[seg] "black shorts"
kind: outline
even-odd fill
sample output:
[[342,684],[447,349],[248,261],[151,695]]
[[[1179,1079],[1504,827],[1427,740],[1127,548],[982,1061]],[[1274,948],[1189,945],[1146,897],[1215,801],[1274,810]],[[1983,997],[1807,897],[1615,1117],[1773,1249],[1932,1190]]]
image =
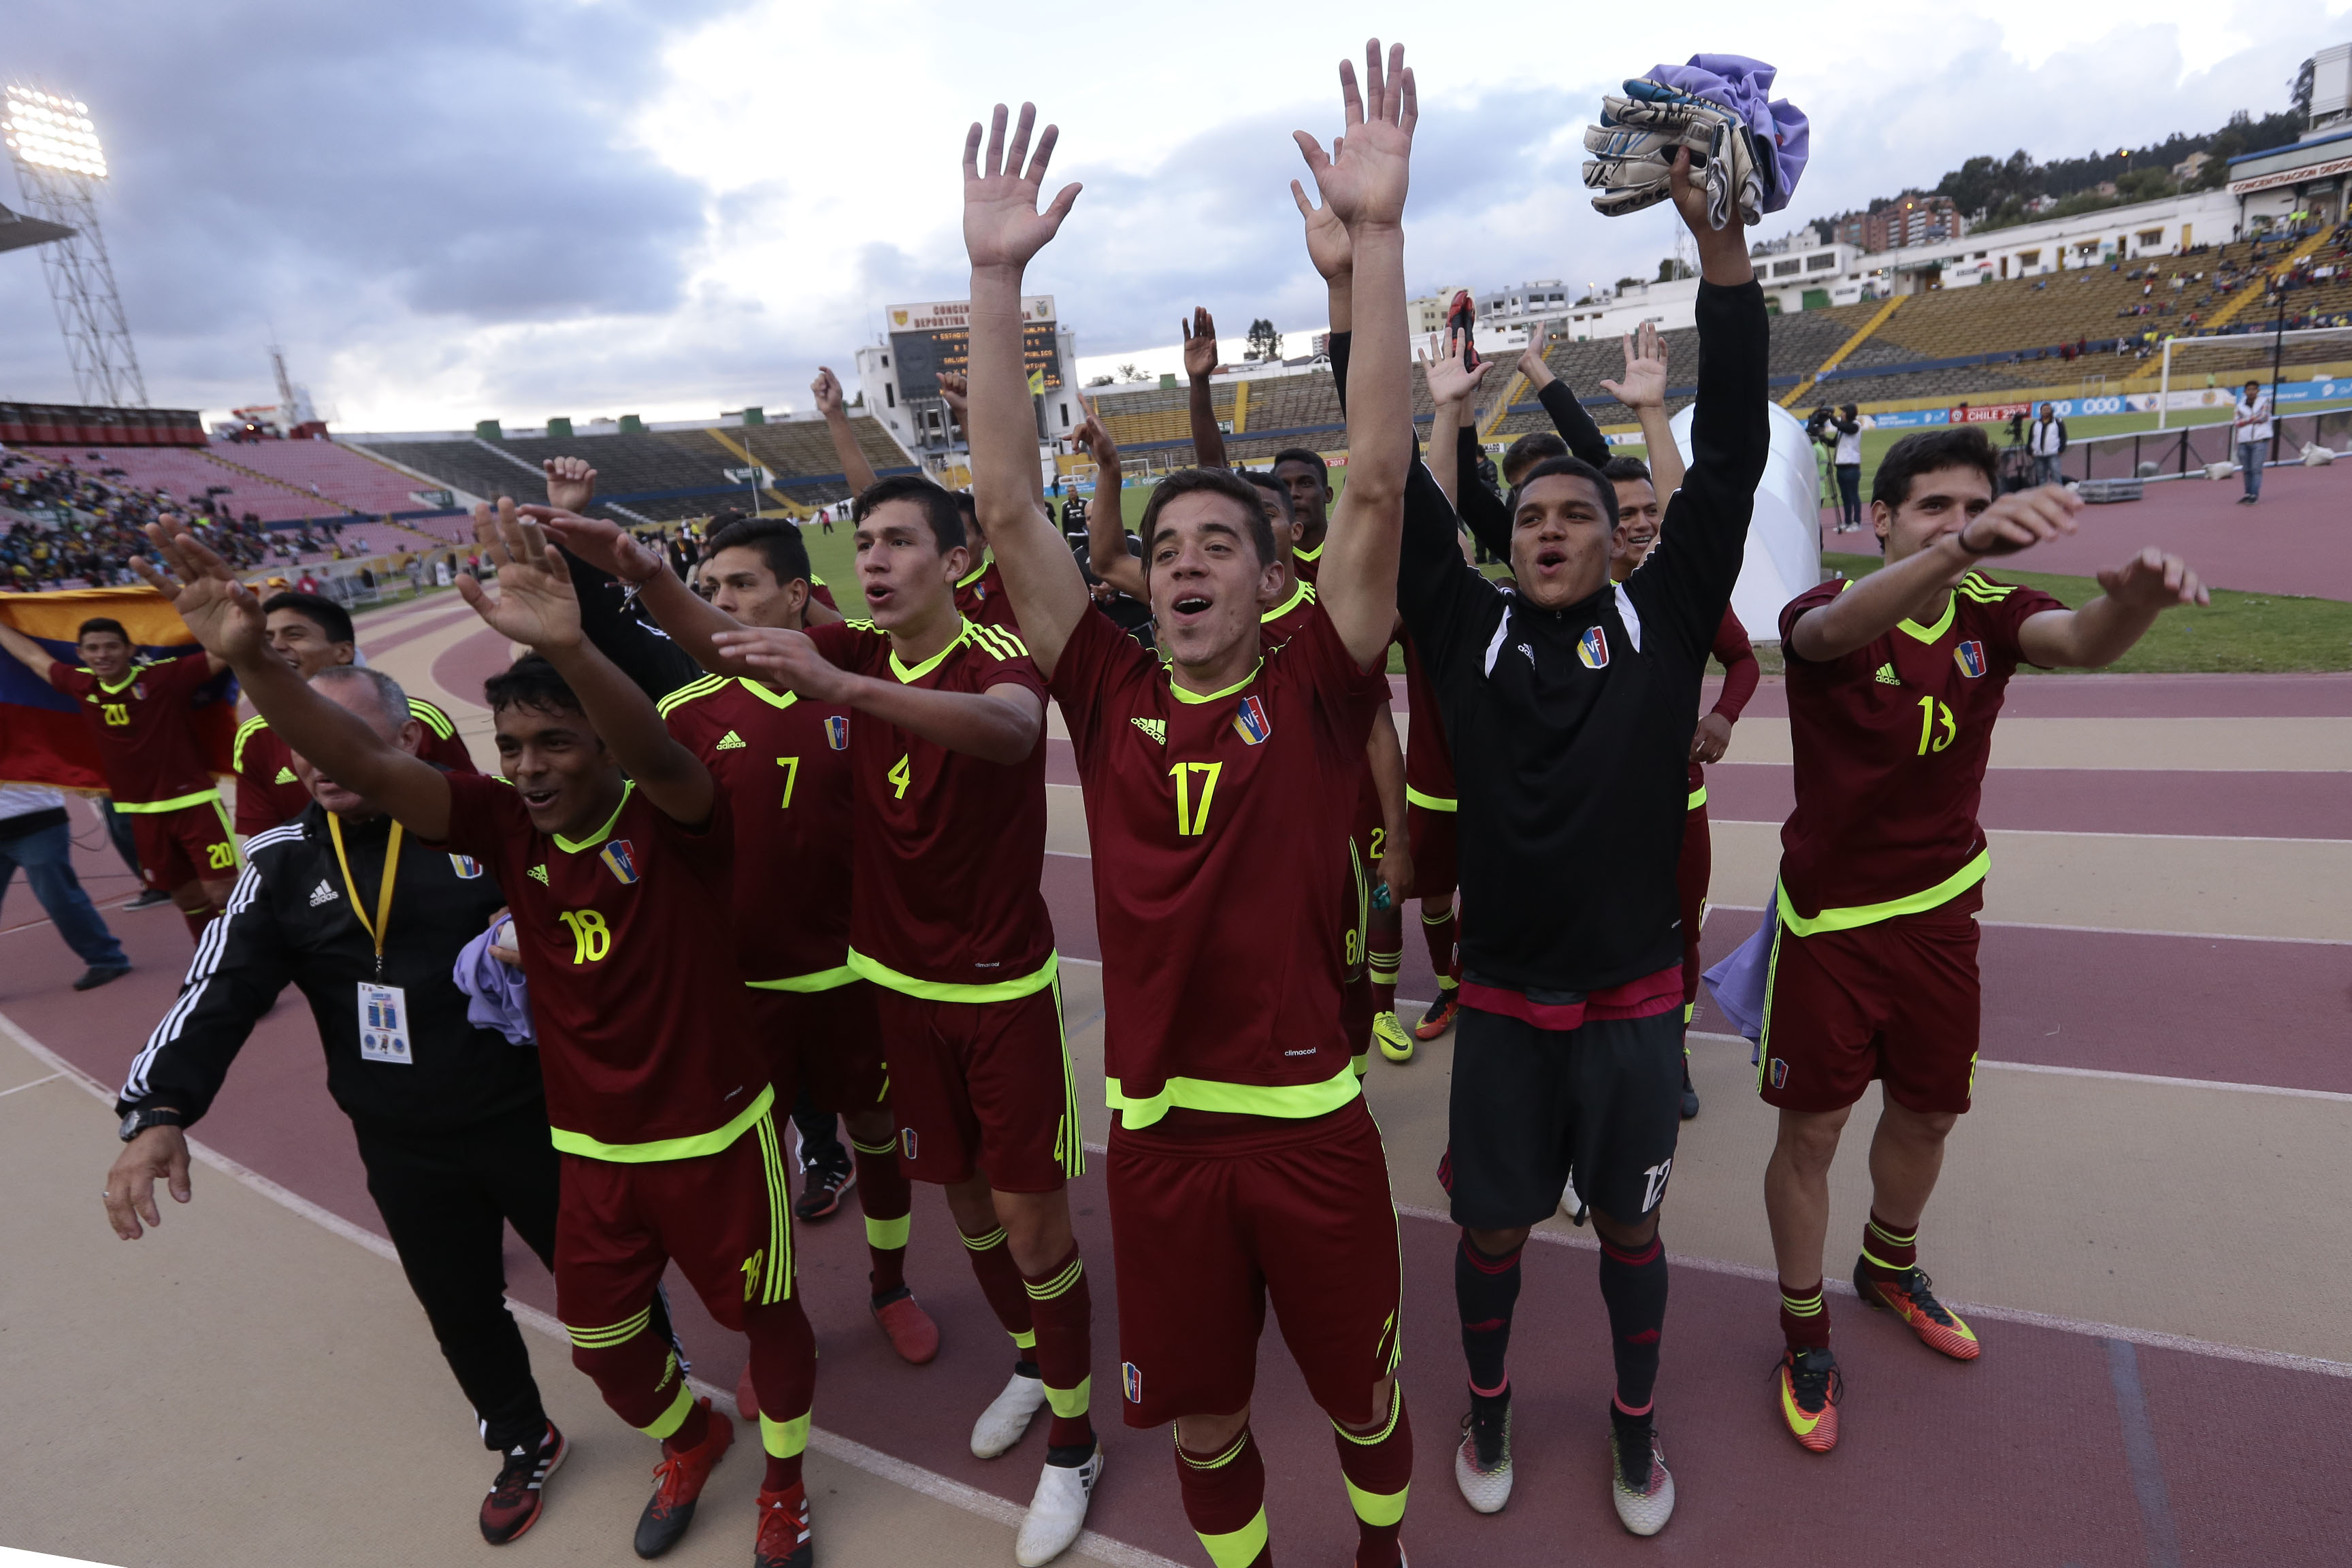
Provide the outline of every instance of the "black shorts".
[[1593,1020],[1572,1031],[1554,1031],[1465,1005],[1455,1030],[1450,1109],[1449,1190],[1453,1220],[1473,1230],[1500,1230],[1532,1226],[1554,1215],[1570,1181],[1586,1205],[1613,1221],[1630,1226],[1656,1207],[1664,1195],[1681,1125],[1683,1026],[1678,1008],[1641,1018]]

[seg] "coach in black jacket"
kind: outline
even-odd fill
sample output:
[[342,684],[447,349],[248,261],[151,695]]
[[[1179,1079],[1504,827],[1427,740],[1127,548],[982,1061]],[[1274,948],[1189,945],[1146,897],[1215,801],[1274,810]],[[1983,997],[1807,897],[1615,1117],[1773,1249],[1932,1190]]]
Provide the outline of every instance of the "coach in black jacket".
[[[207,929],[179,996],[133,1062],[118,1102],[126,1148],[108,1177],[107,1209],[118,1235],[132,1240],[159,1219],[152,1186],[163,1176],[178,1202],[189,1201],[187,1128],[205,1114],[252,1028],[291,982],[309,1000],[327,1060],[329,1090],[352,1123],[372,1194],[412,1287],[502,1469],[481,1510],[482,1532],[495,1543],[514,1538],[537,1517],[544,1476],[562,1457],[562,1441],[545,1415],[523,1342],[504,1301],[503,1228],[507,1223],[551,1268],[560,1169],[548,1128],[537,1051],[471,1025],[451,973],[458,954],[506,901],[488,867],[406,840],[399,845],[388,911],[381,905],[392,820],[296,759],[314,802],[289,824],[253,837],[226,913]],[[312,684],[413,752],[422,737],[401,687],[380,670],[344,666],[320,671]]]
[[1465,1230],[1455,1274],[1472,1391],[1471,1441],[1457,1459],[1457,1484],[1481,1512],[1499,1508],[1509,1489],[1507,1336],[1527,1230],[1556,1211],[1570,1181],[1598,1228],[1617,1375],[1612,1433],[1620,1519],[1639,1534],[1661,1529],[1673,1507],[1673,1483],[1658,1454],[1651,1404],[1667,1287],[1656,1223],[1680,1128],[1682,1045],[1677,866],[1685,823],[1688,738],[1706,661],[1741,565],[1754,493],[1769,453],[1766,314],[1737,219],[1722,232],[1708,227],[1703,197],[1677,175],[1675,195],[1703,258],[1696,310],[1701,346],[1691,468],[1668,507],[1664,546],[1621,587],[1609,581],[1610,537],[1617,521],[1613,486],[1580,457],[1553,458],[1523,477],[1510,521],[1511,584],[1494,584],[1462,561],[1454,512],[1423,468],[1406,491],[1399,606],[1436,689],[1458,775],[1463,984],[1451,1088],[1449,1183],[1453,1216]]

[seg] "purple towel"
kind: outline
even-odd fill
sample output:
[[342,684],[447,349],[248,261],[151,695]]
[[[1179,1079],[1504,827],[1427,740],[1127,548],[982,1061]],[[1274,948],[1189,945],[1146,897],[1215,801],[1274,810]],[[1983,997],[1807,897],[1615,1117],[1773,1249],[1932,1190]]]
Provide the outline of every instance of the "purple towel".
[[531,1045],[535,1040],[527,986],[522,973],[490,955],[492,939],[501,927],[510,928],[510,920],[501,920],[471,941],[461,952],[453,967],[452,982],[468,996],[467,1022],[478,1027],[498,1029],[513,1046]]
[[1766,193],[1761,210],[1773,213],[1788,206],[1809,156],[1809,122],[1805,114],[1785,100],[1767,100],[1777,68],[1743,56],[1698,54],[1683,66],[1657,65],[1647,74],[1649,79],[1729,109],[1748,124],[1760,148],[1770,147],[1770,187]]
[[1760,1042],[1772,945],[1777,925],[1779,891],[1777,880],[1765,907],[1765,917],[1752,935],[1723,961],[1702,973],[1718,1007],[1740,1035],[1753,1042]]

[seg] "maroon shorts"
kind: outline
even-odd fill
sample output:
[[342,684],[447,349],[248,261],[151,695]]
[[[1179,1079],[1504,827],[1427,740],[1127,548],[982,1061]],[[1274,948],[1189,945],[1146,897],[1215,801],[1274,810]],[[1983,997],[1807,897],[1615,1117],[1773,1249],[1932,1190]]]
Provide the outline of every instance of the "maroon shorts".
[[553,1264],[559,1319],[572,1331],[575,1344],[625,1340],[622,1330],[647,1308],[667,1263],[674,1260],[719,1325],[740,1331],[744,1306],[786,1300],[793,1292],[791,1198],[784,1158],[772,1110],[719,1153],[680,1160],[624,1163],[563,1153]]
[[874,994],[891,1067],[890,1102],[899,1126],[900,1168],[912,1179],[950,1185],[979,1173],[998,1192],[1055,1192],[1085,1169],[1076,1094],[1064,1033],[1058,981],[1026,996],[1006,1001],[967,1003],[925,1000],[877,986]]
[[1455,813],[1431,809],[1413,803],[1408,805],[1409,846],[1414,868],[1414,895],[1422,900],[1450,896],[1456,890],[1458,876]]
[[780,991],[756,986],[747,988],[751,1015],[768,1055],[779,1099],[791,1104],[801,1099],[819,1111],[848,1115],[887,1107],[889,1083],[876,1000],[877,986],[861,978],[845,985],[812,992]]
[[1979,1041],[1980,991],[1977,958],[1981,890],[1974,889],[1936,910],[1801,938],[1782,925],[1775,934],[1759,1051],[1759,1089],[1767,1104],[1801,1111],[1829,1111],[1854,1104],[1873,1079],[1883,1079],[1887,1096],[1916,1113],[1959,1113],[1969,1110]]
[[131,823],[142,879],[150,889],[168,892],[198,880],[235,880],[242,866],[232,822],[217,796],[205,803],[163,813],[143,813],[116,809]]
[[1113,1128],[1109,1140],[1108,1184],[1117,1277],[1124,1418],[1129,1426],[1160,1426],[1184,1415],[1230,1414],[1250,1403],[1267,1300],[1315,1402],[1335,1420],[1358,1426],[1373,1417],[1372,1390],[1399,1363],[1400,1240],[1381,1141],[1369,1110],[1360,1098],[1342,1110],[1298,1124],[1264,1123],[1238,1128]]
[[1683,987],[1685,1013],[1697,997],[1701,973],[1700,943],[1711,869],[1711,840],[1706,805],[1704,801],[1687,810],[1678,866],[1677,883],[1683,951]]

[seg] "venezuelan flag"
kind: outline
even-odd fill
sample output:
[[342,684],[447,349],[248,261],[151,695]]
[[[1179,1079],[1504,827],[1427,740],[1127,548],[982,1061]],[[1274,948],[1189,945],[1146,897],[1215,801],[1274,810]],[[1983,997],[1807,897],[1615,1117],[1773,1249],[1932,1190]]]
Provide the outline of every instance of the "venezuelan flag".
[[[105,793],[97,752],[75,704],[13,658],[0,657],[0,783],[37,784],[89,794]],[[116,619],[129,631],[139,658],[153,661],[185,656],[198,646],[167,597],[144,585],[0,595],[0,618],[70,666],[79,667],[75,633],[81,623],[95,616]],[[198,695],[198,731],[214,772],[230,774],[237,694],[234,678],[225,670]]]

